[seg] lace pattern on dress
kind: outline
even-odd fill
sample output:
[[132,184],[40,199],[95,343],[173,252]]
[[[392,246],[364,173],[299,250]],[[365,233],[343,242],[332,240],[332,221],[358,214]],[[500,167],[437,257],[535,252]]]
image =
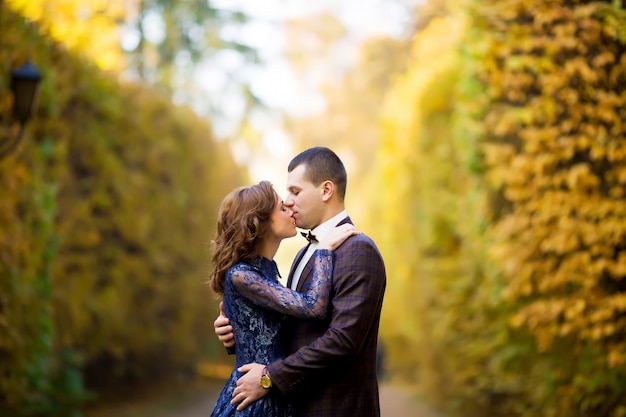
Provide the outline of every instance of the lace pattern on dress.
[[292,410],[287,400],[277,390],[273,390],[241,412],[236,411],[236,405],[230,404],[237,380],[242,375],[236,370],[240,366],[252,362],[268,364],[284,356],[279,341],[279,334],[285,315],[307,318],[323,318],[327,314],[334,262],[333,252],[329,250],[316,250],[314,257],[315,266],[313,279],[309,290],[301,294],[285,287],[278,282],[278,270],[275,262],[261,257],[250,259],[235,265],[227,271],[224,295],[224,310],[231,323],[236,342],[235,348],[236,364],[219,397],[211,417],[229,417],[233,416],[250,417],[292,417]]
[[299,293],[285,287],[276,280],[269,280],[260,273],[259,269],[252,264],[241,263],[236,265],[229,271],[230,279],[240,294],[257,305],[266,308],[282,313],[300,318],[312,318],[323,319],[327,316],[330,289],[332,282],[333,252],[329,250],[316,250],[314,256],[314,275],[309,288],[306,293]]

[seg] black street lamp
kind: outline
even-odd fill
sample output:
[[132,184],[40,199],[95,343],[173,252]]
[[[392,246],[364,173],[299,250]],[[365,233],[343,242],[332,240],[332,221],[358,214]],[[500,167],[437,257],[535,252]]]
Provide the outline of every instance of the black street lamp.
[[32,114],[39,87],[41,76],[37,69],[29,61],[27,63],[15,70],[11,74],[11,90],[13,94],[13,102],[12,117],[19,125],[17,134],[11,135],[9,131],[11,130],[10,126],[6,127],[6,135],[0,138],[0,159],[12,152],[19,143],[23,134],[25,126]]

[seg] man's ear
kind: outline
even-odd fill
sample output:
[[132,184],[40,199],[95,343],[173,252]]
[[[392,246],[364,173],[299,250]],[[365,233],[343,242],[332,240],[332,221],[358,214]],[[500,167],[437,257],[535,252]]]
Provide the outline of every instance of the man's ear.
[[322,186],[323,194],[323,201],[328,201],[334,194],[334,189],[335,187],[333,182],[329,180],[323,182]]

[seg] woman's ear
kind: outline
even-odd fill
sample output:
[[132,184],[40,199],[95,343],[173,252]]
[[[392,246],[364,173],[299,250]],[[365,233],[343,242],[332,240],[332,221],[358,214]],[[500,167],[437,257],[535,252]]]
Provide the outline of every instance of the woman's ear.
[[323,201],[327,201],[331,198],[334,193],[334,184],[332,181],[328,180],[322,184],[323,196]]

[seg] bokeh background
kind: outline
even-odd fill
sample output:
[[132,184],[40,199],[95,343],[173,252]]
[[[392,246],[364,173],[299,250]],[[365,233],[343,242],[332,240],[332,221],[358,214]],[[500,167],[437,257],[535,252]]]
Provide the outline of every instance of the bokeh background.
[[[283,194],[288,159],[308,146],[321,145],[334,149],[345,162],[349,173],[347,208],[358,227],[376,240],[387,265],[388,283],[381,325],[385,381],[405,386],[439,412],[452,416],[626,416],[626,4],[622,1],[533,0],[189,1],[158,0],[0,0],[0,116],[4,136],[11,134],[10,70],[30,60],[44,76],[35,113],[17,150],[0,161],[0,406],[1,416],[78,416],[116,391],[128,392],[164,383],[188,385],[204,378],[222,378],[232,364],[212,333],[218,302],[205,285],[218,202],[234,187],[269,178]],[[281,247],[278,264],[285,273],[300,242],[293,238]]]

